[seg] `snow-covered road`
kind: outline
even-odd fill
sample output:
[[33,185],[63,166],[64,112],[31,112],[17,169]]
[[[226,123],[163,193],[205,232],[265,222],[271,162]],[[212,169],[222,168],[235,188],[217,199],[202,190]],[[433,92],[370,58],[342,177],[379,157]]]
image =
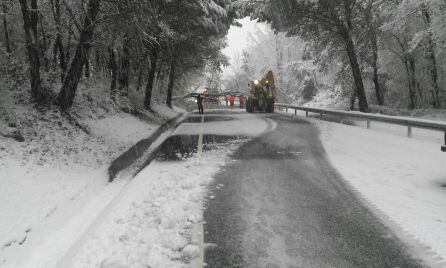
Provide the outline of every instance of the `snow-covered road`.
[[[316,127],[305,121],[278,114],[274,115],[258,115],[273,120],[278,124],[275,130],[252,140],[241,146],[232,157],[232,161],[215,176],[215,199],[209,201],[205,213],[205,242],[215,245],[206,251],[205,260],[209,267],[422,267],[423,263],[417,259],[418,253],[412,246],[403,242],[364,203],[331,165],[319,139],[319,134]],[[217,188],[223,184],[224,188]]]
[[[144,169],[132,180],[119,201],[102,220],[82,246],[71,249],[77,253],[59,261],[58,265],[77,267],[186,267],[194,263],[203,265],[202,245],[198,241],[202,235],[203,207],[206,199],[212,198],[207,191],[207,186],[212,182],[214,174],[228,161],[229,155],[249,139],[271,130],[276,125],[270,120],[236,111],[228,114],[208,114],[204,119],[200,116],[191,116],[172,133],[159,148],[156,160]],[[199,140],[203,140],[203,153],[196,154],[199,144]]]

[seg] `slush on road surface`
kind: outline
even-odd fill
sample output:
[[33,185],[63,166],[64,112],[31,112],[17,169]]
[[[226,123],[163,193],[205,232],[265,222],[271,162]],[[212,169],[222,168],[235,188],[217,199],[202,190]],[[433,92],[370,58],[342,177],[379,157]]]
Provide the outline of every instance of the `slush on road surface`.
[[[210,267],[424,267],[422,263],[411,255],[409,246],[403,244],[363,203],[357,195],[330,164],[319,139],[316,127],[305,121],[282,115],[257,114],[257,119],[273,121],[277,124],[275,129],[254,138],[237,149],[232,156],[232,161],[223,168],[215,177],[213,198],[208,202],[204,215],[205,243],[209,244],[205,253],[205,263]],[[233,131],[239,134],[240,128]]]

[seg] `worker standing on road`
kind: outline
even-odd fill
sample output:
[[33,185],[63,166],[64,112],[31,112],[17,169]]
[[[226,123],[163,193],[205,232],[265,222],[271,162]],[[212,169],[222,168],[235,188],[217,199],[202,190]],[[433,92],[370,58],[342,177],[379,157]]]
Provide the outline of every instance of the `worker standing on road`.
[[204,113],[203,104],[203,99],[200,93],[199,95],[198,93],[197,98],[197,102],[199,114],[203,114]]
[[226,107],[230,106],[229,105],[229,100],[227,95],[225,95],[225,99]]
[[244,96],[242,95],[239,96],[240,108],[242,109],[243,108],[244,100]]
[[230,109],[234,109],[235,96],[233,95],[232,94],[229,98],[230,105]]

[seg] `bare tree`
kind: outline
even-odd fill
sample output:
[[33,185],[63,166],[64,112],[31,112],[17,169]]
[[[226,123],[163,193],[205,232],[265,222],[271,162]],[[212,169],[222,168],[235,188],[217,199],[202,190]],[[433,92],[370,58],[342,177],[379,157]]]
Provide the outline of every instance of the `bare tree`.
[[23,18],[23,25],[30,68],[31,92],[32,96],[35,101],[39,102],[43,99],[43,95],[41,86],[40,67],[39,52],[38,35],[38,9],[37,0],[31,0],[31,4],[29,9],[28,0],[20,0],[21,9]]
[[99,11],[100,5],[100,0],[89,0],[83,28],[80,34],[79,42],[77,46],[75,54],[71,62],[71,64],[64,79],[62,87],[60,91],[58,100],[60,106],[62,110],[66,110],[72,106],[75,96],[78,84],[82,74],[82,68],[84,65],[87,58],[93,37],[96,18]]
[[6,17],[7,16],[8,10],[7,1],[3,0],[5,1],[2,1],[3,20],[3,24],[5,37],[5,47],[7,52],[10,53],[11,51],[11,46],[10,42],[8,25]]

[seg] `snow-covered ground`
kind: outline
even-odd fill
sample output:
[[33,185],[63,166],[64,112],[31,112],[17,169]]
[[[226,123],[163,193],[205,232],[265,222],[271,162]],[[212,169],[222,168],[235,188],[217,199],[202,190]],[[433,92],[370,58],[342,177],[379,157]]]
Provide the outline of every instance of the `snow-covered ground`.
[[[94,203],[98,196],[103,196],[101,202],[114,195],[123,186],[118,183],[109,188],[107,169],[111,161],[140,140],[149,137],[159,125],[143,121],[131,115],[117,111],[97,113],[87,116],[77,116],[77,123],[89,132],[83,131],[71,124],[67,124],[66,119],[56,112],[51,111],[43,113],[37,118],[31,108],[26,107],[17,117],[22,124],[33,124],[28,127],[23,127],[23,134],[27,138],[23,143],[0,135],[0,267],[22,267],[25,261],[30,259],[37,248],[44,248],[56,233],[60,233],[69,225],[76,229],[76,219],[84,208]],[[174,111],[156,105],[162,118],[168,118],[178,115],[178,111]],[[98,200],[97,207],[102,205]],[[26,131],[35,131],[35,134]],[[78,220],[77,224],[83,225]]]
[[180,113],[184,113],[186,112],[184,109],[174,106],[171,108],[165,105],[161,105],[156,103],[152,103],[151,108],[153,111],[163,118],[172,118],[176,116]]
[[368,130],[364,128],[316,120],[311,120],[321,130],[321,139],[332,164],[352,186],[356,190],[381,214],[386,215],[404,235],[411,239],[415,238],[422,246],[432,250],[437,256],[446,260],[446,153],[440,152],[440,146],[443,140],[443,133],[423,130],[414,130],[414,138],[405,137],[405,128],[384,124],[376,124],[372,122],[372,129]]
[[[67,137],[49,136],[24,144],[0,137],[0,261],[1,267],[110,267],[183,267],[201,253],[196,231],[202,220],[203,203],[206,198],[206,188],[213,176],[228,159],[228,155],[242,143],[221,146],[183,161],[154,161],[132,180],[130,176],[121,176],[112,184],[108,184],[106,168],[112,159],[139,140],[150,135],[156,127],[126,114],[117,113],[82,120],[94,139],[88,139],[83,135],[71,137],[69,149],[75,151],[67,154],[57,150],[48,150],[46,161],[41,160],[46,151],[41,149],[51,144],[64,148],[60,143]],[[332,163],[348,182],[382,215],[386,215],[405,236],[413,238],[446,260],[446,154],[439,151],[443,133],[414,129],[414,138],[407,138],[405,127],[372,122],[372,130],[312,119],[321,132],[321,139]],[[184,123],[171,134],[184,135],[209,134],[255,136],[274,128],[275,123],[250,114],[239,114],[235,111],[229,120],[200,123]],[[159,106],[158,112],[172,116],[177,113]],[[354,121],[358,126],[364,122]]]
[[[0,264],[7,266],[17,261],[22,261],[23,257],[50,232],[49,228],[57,228],[65,222],[73,211],[67,214],[67,208],[73,209],[72,205],[80,200],[84,201],[107,185],[107,170],[109,162],[115,157],[141,139],[147,137],[155,130],[156,126],[148,124],[126,114],[117,114],[97,120],[87,120],[83,122],[90,127],[92,139],[86,137],[67,139],[57,132],[53,133],[53,137],[46,137],[48,143],[55,148],[59,147],[61,152],[56,151],[43,161],[39,160],[46,155],[34,157],[33,151],[29,151],[32,146],[36,148],[35,154],[39,155],[41,147],[47,145],[39,141],[29,143],[25,146],[18,142],[0,137],[0,159],[0,212]],[[63,154],[64,144],[60,142],[70,142],[70,148],[81,148],[68,156]],[[23,158],[28,155],[28,159]]]
[[188,267],[187,263],[195,258],[200,257],[200,243],[192,233],[196,225],[201,225],[203,204],[205,199],[206,187],[212,180],[212,176],[224,165],[229,153],[238,145],[234,143],[230,147],[226,144],[213,151],[204,152],[189,159],[181,161],[155,161],[136,176],[126,191],[127,193],[104,221],[103,225],[92,236],[74,259],[74,267],[167,267]]
[[[206,151],[182,161],[155,161],[132,179],[133,170],[120,174],[113,184],[108,184],[107,167],[111,160],[136,142],[150,135],[156,127],[124,113],[116,113],[83,120],[81,124],[88,127],[90,138],[83,137],[70,140],[63,136],[51,141],[55,147],[62,147],[62,141],[69,143],[70,148],[85,147],[89,150],[80,150],[68,155],[52,150],[52,159],[42,162],[28,161],[22,169],[24,151],[31,146],[38,146],[41,140],[30,142],[21,148],[19,143],[4,139],[0,145],[5,148],[2,159],[0,198],[0,208],[3,213],[0,218],[1,242],[0,267],[123,267],[183,267],[200,255],[199,241],[203,204],[208,183],[228,158],[228,154],[246,140],[242,139],[222,146],[213,146],[213,151]],[[235,112],[232,120],[220,122],[219,127],[213,122],[184,124],[174,132],[170,131],[162,135],[148,150],[152,151],[171,134],[210,134],[255,136],[273,128],[275,124],[269,120],[263,120],[253,115],[239,114]],[[162,107],[155,107],[156,112],[166,117],[177,115],[179,111],[167,111]]]
[[[59,264],[63,266],[88,267],[188,267],[195,262],[202,266],[202,249],[202,221],[205,198],[212,198],[212,192],[207,192],[207,186],[212,180],[213,175],[229,160],[229,155],[248,139],[238,139],[222,144],[213,144],[211,151],[205,151],[182,161],[168,161],[156,160],[138,174],[128,186],[117,204],[103,220],[101,225],[90,237],[82,247],[74,249],[79,252]],[[274,125],[268,120],[264,120],[254,115],[233,113],[228,121],[209,122],[183,123],[170,135],[197,135],[201,134],[238,135],[254,137],[272,129]]]

